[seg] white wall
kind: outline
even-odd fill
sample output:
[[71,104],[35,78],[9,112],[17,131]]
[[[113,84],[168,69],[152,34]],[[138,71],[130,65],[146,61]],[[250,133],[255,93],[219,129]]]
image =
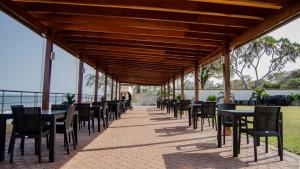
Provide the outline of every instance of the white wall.
[[[233,93],[235,98],[235,100],[249,100],[252,95],[253,91],[254,90],[231,90],[231,93]],[[219,96],[218,92],[222,91],[224,90],[199,90],[199,99],[203,101],[204,100],[206,100],[209,95],[212,95]],[[267,93],[270,95],[288,95],[292,93],[296,93],[300,94],[300,90],[267,90]],[[194,97],[194,90],[186,90],[184,91],[186,99],[193,99]],[[180,94],[180,90],[176,90],[176,94]]]

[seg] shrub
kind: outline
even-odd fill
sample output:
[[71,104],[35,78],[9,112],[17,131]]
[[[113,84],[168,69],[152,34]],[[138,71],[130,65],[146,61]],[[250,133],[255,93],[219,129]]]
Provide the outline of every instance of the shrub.
[[211,96],[208,96],[207,101],[210,101],[215,102],[217,100],[217,96],[213,95],[209,95]]

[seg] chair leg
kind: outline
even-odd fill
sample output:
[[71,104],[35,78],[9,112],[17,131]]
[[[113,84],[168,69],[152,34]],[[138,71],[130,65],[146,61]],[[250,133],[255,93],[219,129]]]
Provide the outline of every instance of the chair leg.
[[10,151],[10,163],[14,162],[13,161],[14,153],[15,141],[15,137],[13,133],[11,137]]
[[108,128],[107,127],[106,122],[104,116],[102,119],[104,129]]
[[46,142],[47,148],[48,150],[50,146],[49,145],[49,134],[47,134],[46,137]]
[[94,117],[92,117],[91,121],[92,119],[92,124],[93,132],[95,132],[94,119]]
[[254,161],[257,162],[257,144],[258,140],[255,136],[253,139],[254,143]]
[[68,133],[68,142],[71,143],[71,135],[72,134]]
[[247,132],[246,135],[247,144],[249,144],[249,134]]
[[89,136],[90,134],[90,120],[88,120],[88,126]]
[[[241,135],[241,125],[239,125],[239,129],[238,133],[239,131],[238,142],[238,155],[240,152],[240,147],[242,138]],[[241,123],[240,122],[240,124],[241,124]]]
[[277,136],[278,146],[278,155],[280,156],[280,160],[283,161],[283,143],[281,139],[281,136],[279,135]]
[[223,143],[225,146],[225,138],[226,140],[225,131],[225,126],[223,124]]
[[214,119],[215,123],[215,129],[217,132],[218,126],[217,119],[215,115]]
[[72,129],[71,133],[73,142],[73,147],[75,151],[76,149],[76,144],[74,131]]
[[70,154],[69,149],[68,135],[67,131],[65,129],[64,134],[64,141],[66,144],[67,151],[68,155]]
[[40,134],[40,137],[38,139],[38,158],[40,164],[41,162],[41,147],[42,141],[42,137]]
[[265,153],[268,153],[268,137],[265,137]]
[[210,127],[210,118],[208,116],[207,120],[208,118],[208,123]]
[[21,150],[21,154],[23,157],[24,153],[24,148],[25,140],[25,136],[21,138],[21,147],[20,145]]
[[35,155],[38,155],[38,140],[39,139],[35,138]]
[[203,126],[204,120],[205,119],[201,118],[201,131],[203,131]]
[[[246,133],[247,140],[247,144],[249,144],[249,135],[250,134]],[[248,132],[248,126],[246,122],[246,129]],[[247,116],[245,118],[247,121]]]

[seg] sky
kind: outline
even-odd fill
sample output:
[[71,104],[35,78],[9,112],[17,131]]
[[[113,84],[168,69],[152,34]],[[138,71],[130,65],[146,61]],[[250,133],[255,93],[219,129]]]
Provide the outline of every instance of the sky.
[[[38,91],[42,91],[43,72],[43,68],[45,45],[45,40],[29,29],[0,11],[0,80],[1,78],[0,89],[15,90]],[[77,93],[78,58],[77,59],[62,49],[57,46],[54,46],[55,58],[52,63],[51,92],[64,92]],[[300,43],[300,36],[299,32],[300,28],[300,18],[272,32],[269,35],[279,38],[284,37],[290,39],[291,41]],[[286,66],[285,70],[288,71],[296,69],[300,69],[300,59],[298,59],[296,63],[291,63]],[[85,64],[85,75],[89,74],[93,74],[96,72],[89,65]],[[90,88],[83,86],[83,94],[93,94],[93,87]],[[263,74],[266,70],[266,66],[262,66],[259,73]],[[251,70],[246,73],[251,75]],[[103,93],[99,90],[99,94]],[[266,59],[264,62],[268,62]],[[86,80],[84,79],[84,85]]]

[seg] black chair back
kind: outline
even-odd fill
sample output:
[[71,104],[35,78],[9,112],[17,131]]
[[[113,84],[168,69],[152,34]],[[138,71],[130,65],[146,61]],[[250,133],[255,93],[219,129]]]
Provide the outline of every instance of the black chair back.
[[216,102],[203,102],[202,105],[201,109],[201,113],[202,115],[211,116],[215,116],[216,110]]
[[60,105],[54,104],[52,105],[51,106],[51,110],[68,110],[69,105],[63,104],[58,104]]
[[255,107],[253,125],[254,132],[278,132],[279,130],[279,123],[280,107],[278,106],[257,106]]
[[218,104],[217,106],[219,111],[220,110],[236,110],[236,104],[230,103],[228,104]]
[[116,112],[117,110],[117,102],[115,101],[109,101],[108,104],[108,108],[109,112]]
[[103,105],[103,102],[92,102],[92,105],[95,106],[100,105],[98,106]]
[[79,105],[78,103],[76,107],[78,111],[79,119],[80,121],[84,121],[85,119],[85,121],[90,120],[91,113],[90,108],[90,104],[88,103],[80,103]]
[[193,104],[202,104],[204,102],[202,101],[193,101]]
[[181,110],[188,110],[188,106],[191,104],[191,100],[180,100]]
[[69,106],[68,109],[66,117],[66,129],[72,128],[73,126],[73,118],[75,110],[75,107],[77,106],[73,105],[71,106]]
[[41,107],[36,107],[24,108],[23,106],[19,105],[16,106],[11,106],[11,110],[12,110],[14,124],[13,127],[15,132],[19,134],[25,134],[23,135],[30,134],[38,134],[42,129],[42,128]]

